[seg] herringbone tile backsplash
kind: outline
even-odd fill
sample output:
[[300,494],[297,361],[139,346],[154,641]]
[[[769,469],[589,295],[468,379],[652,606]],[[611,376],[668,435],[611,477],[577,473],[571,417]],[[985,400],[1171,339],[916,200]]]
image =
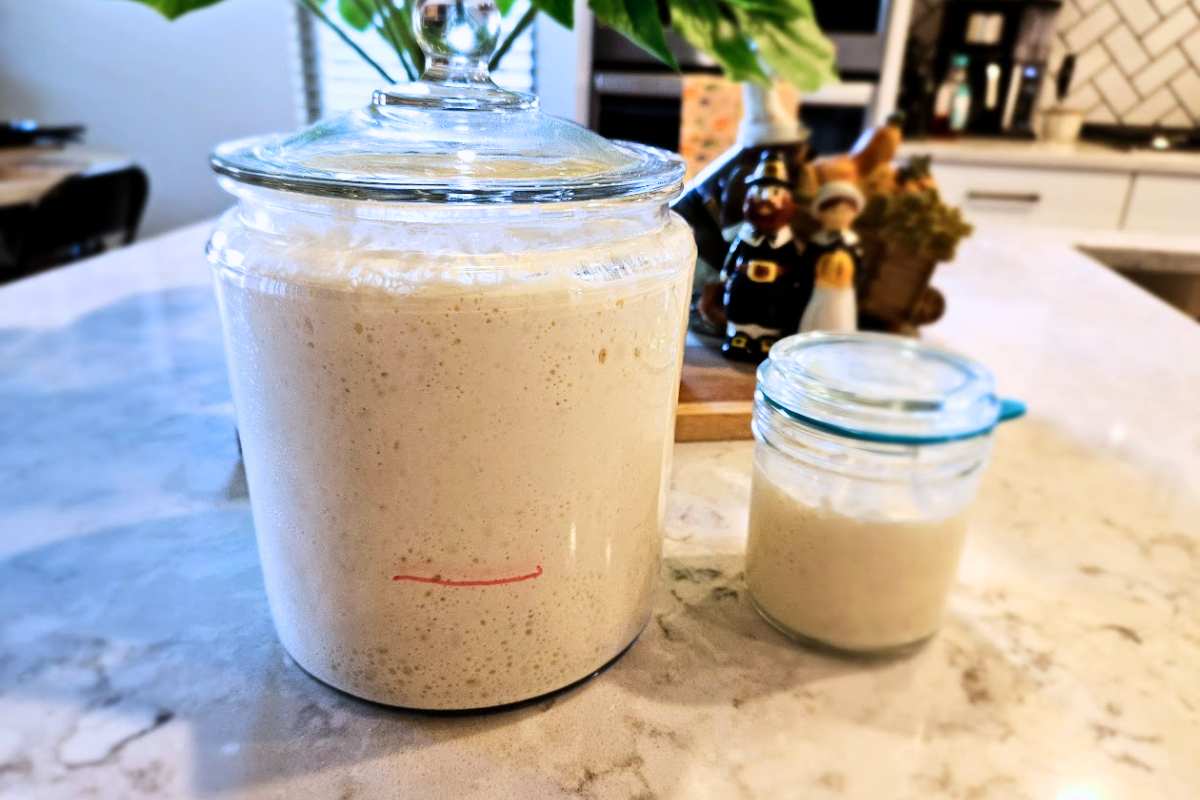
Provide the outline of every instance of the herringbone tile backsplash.
[[[1078,54],[1068,105],[1085,109],[1087,121],[1095,123],[1188,128],[1200,125],[1200,0],[1065,0],[1058,15],[1055,37],[1048,60],[1052,76],[1066,52]],[[936,41],[944,0],[915,0],[911,35],[931,44]],[[1043,105],[1053,103],[1052,78],[1044,86]]]

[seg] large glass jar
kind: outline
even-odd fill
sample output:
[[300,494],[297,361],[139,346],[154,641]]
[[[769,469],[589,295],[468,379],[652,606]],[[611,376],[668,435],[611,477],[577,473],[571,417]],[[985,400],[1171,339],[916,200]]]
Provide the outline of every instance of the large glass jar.
[[487,79],[484,61],[495,35],[494,3],[433,1],[416,10],[430,62],[424,81],[377,94],[373,105],[290,136],[232,143],[217,149],[213,166],[238,204],[222,218],[209,243],[266,590],[278,634],[294,660],[317,678],[362,698],[409,708],[452,709],[491,707],[535,697],[588,676],[625,650],[646,623],[659,567],[660,535],[694,247],[689,229],[666,205],[679,188],[683,169],[676,157],[642,146],[608,142],[578,126],[543,115],[532,98],[501,91]]
[[956,354],[901,337],[878,334],[811,334],[789,337],[775,344],[759,370],[752,425],[756,441],[745,574],[754,604],[768,621],[794,638],[842,650],[861,652],[895,651],[919,643],[936,632],[960,561],[970,507],[989,456],[995,424],[1023,413],[1019,402],[996,398],[993,377],[983,366]]

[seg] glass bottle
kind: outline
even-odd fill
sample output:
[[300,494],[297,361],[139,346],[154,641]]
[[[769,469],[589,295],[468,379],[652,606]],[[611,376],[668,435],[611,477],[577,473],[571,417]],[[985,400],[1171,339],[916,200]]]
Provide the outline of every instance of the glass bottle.
[[964,131],[969,120],[971,105],[971,92],[968,77],[969,57],[964,54],[955,54],[951,60],[951,66],[944,81],[939,87],[935,98],[931,132],[936,135],[954,135]]

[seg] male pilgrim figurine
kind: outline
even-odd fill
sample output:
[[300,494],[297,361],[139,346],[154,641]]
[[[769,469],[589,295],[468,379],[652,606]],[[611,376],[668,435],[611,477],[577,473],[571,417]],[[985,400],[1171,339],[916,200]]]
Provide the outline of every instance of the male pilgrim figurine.
[[858,237],[850,227],[863,207],[863,196],[855,184],[845,181],[830,181],[819,188],[812,205],[812,212],[820,224],[820,230],[811,236],[804,252],[804,260],[815,273],[815,286],[800,321],[800,331],[854,331],[857,327],[857,313],[855,293],[855,276],[862,266],[862,254]]
[[746,179],[747,191],[743,207],[744,217],[725,260],[721,276],[724,287],[724,305],[727,322],[722,351],[729,359],[758,363],[765,358],[772,344],[782,336],[795,332],[806,297],[797,298],[798,287],[812,287],[812,272],[802,275],[802,260],[790,226],[795,204],[785,162],[777,154],[767,151],[753,173]]

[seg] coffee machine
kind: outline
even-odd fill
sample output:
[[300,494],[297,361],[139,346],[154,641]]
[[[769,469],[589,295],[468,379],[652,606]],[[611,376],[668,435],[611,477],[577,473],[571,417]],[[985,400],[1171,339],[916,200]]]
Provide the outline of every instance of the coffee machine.
[[1034,135],[1032,121],[1045,76],[1048,57],[1061,0],[947,0],[934,56],[934,74],[940,82],[945,76],[955,55],[966,56],[969,60],[967,71],[971,102],[966,127],[966,132],[1029,138]]

